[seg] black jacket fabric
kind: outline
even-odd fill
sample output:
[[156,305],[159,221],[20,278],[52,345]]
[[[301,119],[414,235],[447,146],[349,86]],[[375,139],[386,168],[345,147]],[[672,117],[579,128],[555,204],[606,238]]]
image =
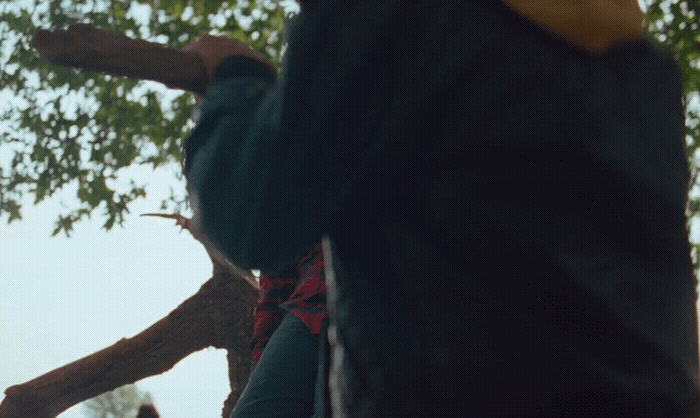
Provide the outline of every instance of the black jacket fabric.
[[188,180],[200,203],[204,229],[235,264],[272,270],[284,265],[327,235],[334,244],[335,281],[331,319],[343,347],[345,390],[341,407],[352,416],[453,415],[591,415],[679,416],[697,404],[698,378],[696,296],[684,215],[688,180],[679,73],[672,59],[644,40],[625,41],[596,56],[564,43],[494,1],[306,1],[290,32],[283,78],[279,80],[263,66],[242,57],[224,61],[203,104],[201,121],[186,144]]

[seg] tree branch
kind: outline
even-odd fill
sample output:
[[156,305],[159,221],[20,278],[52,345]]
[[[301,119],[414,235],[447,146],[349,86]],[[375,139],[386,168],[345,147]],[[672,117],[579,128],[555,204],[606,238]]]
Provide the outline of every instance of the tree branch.
[[34,36],[32,44],[41,57],[55,64],[106,73],[111,75],[162,82],[170,87],[183,89],[204,95],[206,82],[206,73],[197,54],[167,47],[161,44],[130,38],[122,34],[111,32],[86,24],[72,24],[65,30],[39,30]]

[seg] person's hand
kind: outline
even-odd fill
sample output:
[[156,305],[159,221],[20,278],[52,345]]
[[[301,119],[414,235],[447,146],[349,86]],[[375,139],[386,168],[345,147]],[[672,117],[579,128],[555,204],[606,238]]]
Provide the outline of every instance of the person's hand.
[[274,70],[276,70],[274,64],[261,53],[251,48],[243,42],[227,37],[223,36],[203,35],[185,48],[186,51],[194,53],[199,56],[207,76],[207,85],[213,78],[215,69],[220,62],[226,58],[232,56],[244,56],[252,58],[264,63]]

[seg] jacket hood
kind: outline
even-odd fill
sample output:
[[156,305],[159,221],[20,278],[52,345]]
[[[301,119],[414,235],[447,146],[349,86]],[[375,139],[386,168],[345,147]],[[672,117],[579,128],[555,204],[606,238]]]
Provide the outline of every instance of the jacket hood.
[[636,0],[501,0],[508,6],[521,15],[544,29],[569,42],[592,52],[602,52],[615,42],[637,38],[644,33],[646,21],[645,16]]

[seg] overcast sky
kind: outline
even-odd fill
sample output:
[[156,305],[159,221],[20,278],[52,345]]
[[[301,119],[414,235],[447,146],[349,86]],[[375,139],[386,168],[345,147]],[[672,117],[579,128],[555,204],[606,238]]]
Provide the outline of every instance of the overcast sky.
[[[22,221],[0,225],[0,394],[10,385],[21,383],[108,346],[125,337],[131,337],[166,315],[197,290],[211,275],[211,265],[203,248],[186,231],[180,232],[171,220],[138,217],[140,213],[158,211],[161,199],[173,183],[172,167],[154,173],[146,168],[139,177],[150,183],[148,198],[135,204],[123,227],[107,232],[100,227],[104,221],[99,215],[78,224],[70,239],[64,236],[50,237],[58,213],[66,212],[58,197],[34,207],[26,201]],[[219,417],[223,403],[229,392],[225,351],[210,349],[191,355],[165,374],[141,381],[136,385],[141,389],[150,392],[162,417]],[[61,417],[83,417],[81,406],[66,411]],[[70,201],[70,195],[66,193],[64,203]]]

